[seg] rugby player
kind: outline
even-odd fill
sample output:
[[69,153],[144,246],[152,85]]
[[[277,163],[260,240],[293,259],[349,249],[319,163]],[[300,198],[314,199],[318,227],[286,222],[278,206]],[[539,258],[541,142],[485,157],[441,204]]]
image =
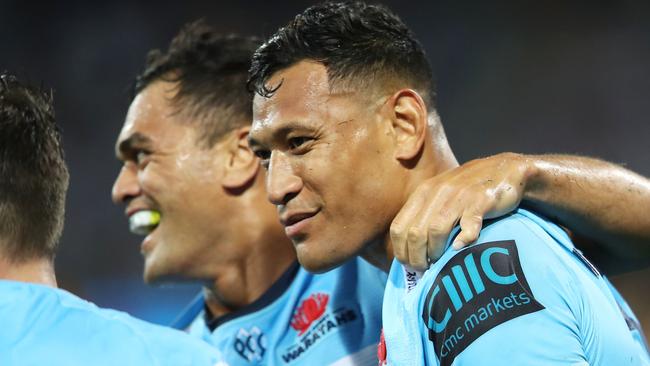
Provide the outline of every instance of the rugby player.
[[312,275],[298,265],[292,245],[279,222],[274,206],[267,201],[263,173],[258,160],[246,144],[252,117],[252,95],[245,89],[251,55],[259,43],[256,39],[236,36],[221,36],[205,23],[197,22],[184,27],[172,41],[167,52],[153,51],[135,85],[135,94],[116,144],[116,155],[124,163],[113,187],[113,201],[125,205],[132,231],[146,234],[140,249],[145,259],[144,280],[149,283],[179,280],[201,281],[205,290],[175,325],[219,348],[229,365],[263,364],[268,365],[376,365],[376,344],[381,325],[381,307],[386,274],[360,259],[353,258],[337,269],[322,275]]
[[266,183],[269,200],[276,205],[287,234],[293,241],[300,263],[310,271],[323,273],[360,254],[379,267],[390,272],[384,298],[384,330],[389,364],[401,365],[504,364],[640,364],[648,361],[647,351],[630,330],[612,290],[596,268],[577,250],[563,229],[533,212],[522,208],[483,225],[476,244],[459,251],[449,249],[459,229],[454,229],[446,241],[446,252],[423,275],[408,270],[393,258],[389,230],[391,222],[419,185],[458,167],[435,110],[431,70],[420,45],[402,22],[386,8],[358,3],[328,3],[308,8],[258,49],[253,58],[249,85],[256,91],[250,145],[267,170]]
[[213,366],[219,361],[218,352],[206,344],[178,331],[144,322],[121,312],[100,308],[66,291],[57,288],[53,260],[64,222],[64,206],[69,177],[62,150],[58,127],[55,122],[51,93],[21,84],[14,76],[4,73],[0,77],[0,324],[0,365],[200,365]]

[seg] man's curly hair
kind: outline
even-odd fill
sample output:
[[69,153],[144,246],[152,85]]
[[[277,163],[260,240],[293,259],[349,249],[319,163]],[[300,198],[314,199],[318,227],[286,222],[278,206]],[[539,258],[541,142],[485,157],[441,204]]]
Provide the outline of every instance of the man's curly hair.
[[314,60],[326,66],[331,87],[356,90],[386,89],[406,87],[415,89],[421,94],[431,108],[434,103],[432,72],[423,48],[409,29],[396,15],[384,6],[366,4],[362,2],[327,2],[309,8],[299,14],[287,25],[281,28],[254,53],[248,83],[248,89],[268,98],[282,85],[267,85],[268,81],[274,73],[287,68],[303,60]]
[[181,113],[186,113],[190,120],[201,128],[203,133],[202,141],[210,148],[226,133],[238,127],[250,124],[252,119],[252,96],[245,86],[252,53],[262,43],[258,38],[235,35],[222,35],[201,19],[184,26],[171,42],[167,51],[153,50],[149,52],[144,71],[135,79],[134,96],[156,81],[160,80],[177,84],[177,93],[172,101]]

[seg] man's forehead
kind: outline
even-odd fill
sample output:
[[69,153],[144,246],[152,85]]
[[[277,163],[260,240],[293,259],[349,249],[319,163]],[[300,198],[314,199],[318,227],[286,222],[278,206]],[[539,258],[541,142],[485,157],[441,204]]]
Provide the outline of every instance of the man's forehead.
[[312,61],[302,61],[297,64],[274,74],[267,82],[269,89],[281,85],[270,98],[255,95],[253,104],[254,118],[251,134],[255,135],[271,129],[290,127],[284,124],[295,125],[297,121],[306,121],[313,120],[316,115],[322,115],[326,110],[327,102],[331,97],[326,67],[320,63]]
[[277,72],[266,82],[266,86],[270,88],[274,88],[278,87],[270,98],[263,97],[256,94],[254,101],[254,110],[258,113],[265,113],[269,108],[276,109],[291,109],[296,106],[299,102],[303,104],[310,103],[327,98],[330,92],[327,71],[324,65],[311,61],[301,61],[295,65]]
[[124,124],[120,134],[120,138],[127,138],[137,131],[153,129],[153,130],[161,128],[161,123],[171,118],[175,115],[171,102],[175,92],[172,85],[167,82],[154,82],[138,93],[133,100],[130,105],[126,115]]
[[174,109],[170,102],[175,92],[173,85],[167,82],[154,82],[138,93],[133,100],[130,105],[126,115],[124,124],[116,142],[116,152],[119,157],[121,150],[137,145],[152,144],[154,140],[158,140],[167,134],[174,133],[176,123],[172,119],[176,118],[179,113],[174,113]]
[[307,93],[312,93],[316,91],[329,91],[329,86],[327,70],[324,64],[311,60],[303,60],[285,69],[276,72],[266,83],[272,86],[276,85],[281,81],[283,86],[296,91],[301,90]]
[[153,101],[147,99],[145,94],[139,92],[133,100],[128,109],[122,129],[120,135],[120,139],[124,138],[126,135],[130,135],[134,129],[136,129],[138,124],[143,120],[147,120],[149,115],[154,107]]

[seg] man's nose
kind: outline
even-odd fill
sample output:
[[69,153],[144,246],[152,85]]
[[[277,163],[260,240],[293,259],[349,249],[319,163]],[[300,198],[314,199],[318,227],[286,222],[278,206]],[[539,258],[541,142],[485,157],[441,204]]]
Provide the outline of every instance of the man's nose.
[[112,188],[112,199],[115,204],[125,203],[130,198],[136,197],[141,193],[139,184],[137,178],[137,173],[134,167],[124,165],[121,169],[116,179]]
[[294,170],[288,158],[282,152],[272,152],[269,163],[269,166],[266,178],[267,196],[270,202],[276,205],[281,205],[285,204],[300,192],[303,187],[303,182],[301,178],[295,174]]

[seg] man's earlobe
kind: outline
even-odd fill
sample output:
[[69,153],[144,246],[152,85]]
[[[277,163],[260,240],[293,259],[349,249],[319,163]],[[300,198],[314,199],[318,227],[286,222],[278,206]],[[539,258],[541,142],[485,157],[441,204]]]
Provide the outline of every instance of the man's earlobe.
[[389,101],[392,111],[392,125],[396,141],[396,145],[395,156],[398,160],[405,161],[411,160],[419,156],[424,146],[425,139],[427,134],[427,111],[426,106],[422,98],[416,91],[409,89],[402,89],[394,94]]
[[259,170],[259,160],[250,148],[248,142],[248,135],[251,127],[248,126],[235,129],[227,139],[225,147],[228,161],[225,166],[225,173],[221,183],[224,188],[228,190],[238,190],[250,184],[255,178]]

